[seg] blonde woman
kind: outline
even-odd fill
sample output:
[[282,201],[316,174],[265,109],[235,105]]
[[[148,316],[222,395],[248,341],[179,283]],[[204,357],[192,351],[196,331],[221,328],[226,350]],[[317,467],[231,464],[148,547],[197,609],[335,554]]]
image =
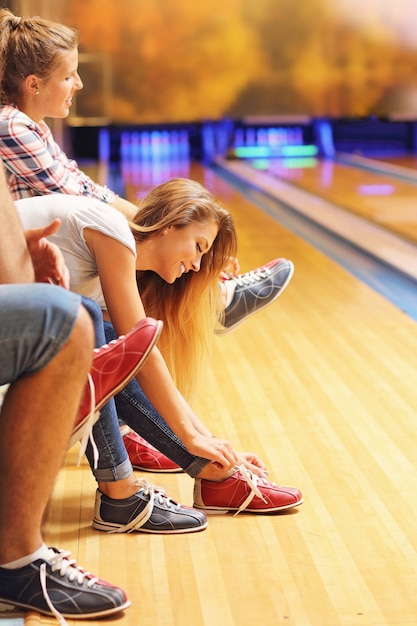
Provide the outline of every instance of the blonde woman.
[[[186,179],[175,179],[152,190],[139,206],[134,220],[131,224],[117,211],[93,199],[53,195],[17,201],[16,205],[25,229],[60,218],[62,228],[50,239],[60,247],[70,271],[71,288],[101,304],[107,320],[107,332],[123,334],[146,315],[154,315],[165,322],[160,341],[161,350],[154,348],[134,381],[116,397],[119,413],[124,421],[195,478],[194,506],[205,511],[245,510],[256,513],[277,511],[299,505],[303,499],[298,489],[278,486],[266,480],[266,468],[256,454],[236,452],[228,441],[213,436],[197,417],[176,386],[173,378],[188,395],[192,390],[194,374],[200,370],[219,305],[218,275],[226,260],[235,254],[236,236],[232,218],[199,183]],[[123,479],[119,471],[123,465],[123,451],[107,454],[107,447],[113,443],[110,434],[113,424],[103,426],[101,418],[98,423],[102,432],[93,434],[100,451],[100,473],[94,470],[98,483],[94,525],[97,529],[126,531],[132,529],[158,532],[157,525],[153,528],[140,526],[142,498],[137,495],[138,487],[131,473]],[[175,532],[173,515],[166,515],[166,532]],[[113,501],[125,499],[123,509]],[[121,459],[119,465],[115,459],[118,453]],[[202,521],[194,529],[201,529]]]
[[[0,155],[3,160],[10,189],[14,199],[52,193],[59,193],[96,198],[118,209],[131,220],[136,211],[135,205],[120,197],[107,187],[98,184],[80,170],[76,162],[68,157],[56,143],[48,126],[44,121],[45,117],[62,119],[68,116],[74,94],[83,87],[78,71],[78,32],[64,25],[37,17],[31,18],[16,17],[9,9],[1,9],[0,15]],[[284,259],[276,259],[246,274],[238,274],[239,267],[236,261],[233,275],[221,273],[222,279],[219,284],[224,295],[225,306],[220,319],[221,323],[216,332],[225,333],[240,325],[245,319],[273,302],[283,290],[291,278],[293,269],[292,264]]]
[[[54,140],[44,118],[64,118],[68,115],[74,93],[83,87],[78,72],[78,32],[61,24],[38,18],[21,18],[4,8],[0,13],[0,154],[3,160],[10,188],[15,199],[53,193],[94,198],[120,211],[131,219],[138,208],[106,187],[99,185],[79,169],[76,161],[70,160]],[[222,309],[219,313],[221,324],[216,326],[216,332],[225,333],[238,326],[248,317],[274,301],[283,292],[293,273],[293,263],[284,259],[276,259],[255,271],[235,276],[229,276],[219,282],[224,297]],[[124,439],[132,464],[138,468],[153,471],[175,471],[179,467],[133,432],[127,432]]]

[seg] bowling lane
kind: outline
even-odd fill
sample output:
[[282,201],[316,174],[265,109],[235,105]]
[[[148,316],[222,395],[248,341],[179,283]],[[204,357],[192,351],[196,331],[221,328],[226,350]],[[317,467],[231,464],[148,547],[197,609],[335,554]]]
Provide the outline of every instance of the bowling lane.
[[[360,212],[339,207],[344,197],[332,190],[335,175],[346,169],[349,177],[351,172],[355,182],[350,184],[351,196],[356,190],[356,197],[361,197],[356,188],[363,180],[374,181],[376,176],[353,168],[342,168],[330,161],[320,161],[313,167],[284,167],[282,163],[269,162],[261,168],[249,164],[246,160],[218,159],[211,166],[225,178],[240,189],[243,194],[280,222],[352,273],[361,280],[393,302],[402,310],[417,320],[416,282],[417,278],[417,249],[416,244],[373,222],[371,218],[363,217]],[[379,177],[378,184],[400,186],[397,181]],[[334,201],[326,200],[324,196]]]
[[372,222],[413,243],[417,243],[417,187],[415,183],[404,181],[384,173],[378,173],[336,162],[330,159],[322,159],[310,160],[306,166],[297,167],[297,162],[288,160],[285,165],[282,160],[275,159],[265,160],[261,162],[253,161],[247,164],[279,180],[285,181],[296,187],[321,198]]
[[389,164],[389,165],[393,165],[406,168],[410,170],[417,175],[417,154],[407,154],[401,156],[398,155],[390,157],[391,156],[381,156],[373,157],[374,160]]

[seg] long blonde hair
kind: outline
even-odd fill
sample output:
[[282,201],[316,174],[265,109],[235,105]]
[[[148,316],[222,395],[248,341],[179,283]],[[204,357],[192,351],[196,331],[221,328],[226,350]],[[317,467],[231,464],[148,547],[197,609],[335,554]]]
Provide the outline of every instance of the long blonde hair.
[[2,104],[18,105],[23,82],[28,75],[35,75],[45,81],[56,68],[60,62],[62,53],[74,50],[78,45],[78,32],[73,28],[38,17],[29,18],[17,17],[9,9],[0,9],[0,100]]
[[164,329],[158,344],[178,387],[188,400],[192,399],[198,378],[202,374],[215,324],[222,310],[218,283],[220,274],[231,258],[236,256],[237,238],[233,219],[229,212],[219,205],[212,194],[195,180],[177,178],[156,187],[142,200],[131,226],[135,240],[139,243],[151,237],[158,237],[169,225],[179,229],[193,222],[201,223],[214,222],[218,227],[218,233],[211,248],[202,258],[200,271],[186,273],[170,285],[152,271],[137,272],[137,284],[147,315],[164,320]]

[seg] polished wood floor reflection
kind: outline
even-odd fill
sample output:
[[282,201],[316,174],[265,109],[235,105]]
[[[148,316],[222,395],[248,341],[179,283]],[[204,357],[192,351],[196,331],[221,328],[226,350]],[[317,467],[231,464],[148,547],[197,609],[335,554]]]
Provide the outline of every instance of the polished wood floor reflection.
[[[305,504],[285,514],[264,516],[210,516],[208,529],[201,533],[181,536],[107,535],[91,528],[95,485],[87,464],[76,467],[76,447],[69,452],[55,488],[44,527],[48,543],[69,549],[83,566],[126,589],[133,604],[122,616],[104,622],[132,626],[363,626],[415,626],[417,613],[417,475],[416,382],[417,326],[415,322],[344,269],[276,222],[211,172],[193,167],[189,175],[201,179],[234,214],[239,232],[241,271],[246,271],[280,255],[293,260],[295,267],[294,279],[280,299],[229,335],[214,338],[211,365],[196,405],[197,412],[216,434],[228,437],[237,449],[256,450],[268,465],[271,480],[302,489]],[[145,477],[163,486],[170,496],[192,506],[193,481],[186,475],[149,475]],[[33,615],[26,617],[26,625],[51,624],[55,621]]]

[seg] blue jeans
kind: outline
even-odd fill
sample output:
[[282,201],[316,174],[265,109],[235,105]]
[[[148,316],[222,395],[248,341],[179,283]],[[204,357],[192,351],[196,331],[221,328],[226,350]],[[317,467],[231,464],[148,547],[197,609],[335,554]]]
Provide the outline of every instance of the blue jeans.
[[[97,482],[114,482],[126,478],[132,473],[133,469],[129,459],[121,436],[114,399],[112,397],[102,408],[100,412],[100,418],[93,427],[93,437],[99,452],[98,466],[94,469],[94,457],[90,441],[86,449],[86,455]],[[100,307],[95,301],[82,296],[82,303],[90,315],[94,324],[96,348],[103,346],[106,342],[102,312]]]
[[[115,396],[116,407],[119,418],[132,429],[178,465],[193,478],[210,462],[206,459],[192,455],[173,432],[145,395],[137,381],[134,377],[121,392]],[[105,333],[108,342],[117,337],[111,323],[104,321]]]
[[[132,467],[124,445],[119,426],[119,418],[131,428],[187,472],[191,477],[195,477],[210,462],[204,458],[192,456],[172,431],[144,394],[135,378],[128,385],[102,408],[100,418],[93,428],[93,436],[99,451],[98,467],[94,470],[93,459],[93,453],[90,443],[87,447],[86,454],[94,475],[98,482],[114,482],[127,477],[132,473]],[[96,331],[96,343],[98,347],[118,338],[111,323],[103,321],[101,310],[97,304],[84,297],[82,301],[92,317]]]
[[22,376],[32,374],[44,368],[56,355],[66,343],[72,331],[80,305],[80,296],[56,286],[41,283],[31,284],[0,284],[0,384],[12,383]]

